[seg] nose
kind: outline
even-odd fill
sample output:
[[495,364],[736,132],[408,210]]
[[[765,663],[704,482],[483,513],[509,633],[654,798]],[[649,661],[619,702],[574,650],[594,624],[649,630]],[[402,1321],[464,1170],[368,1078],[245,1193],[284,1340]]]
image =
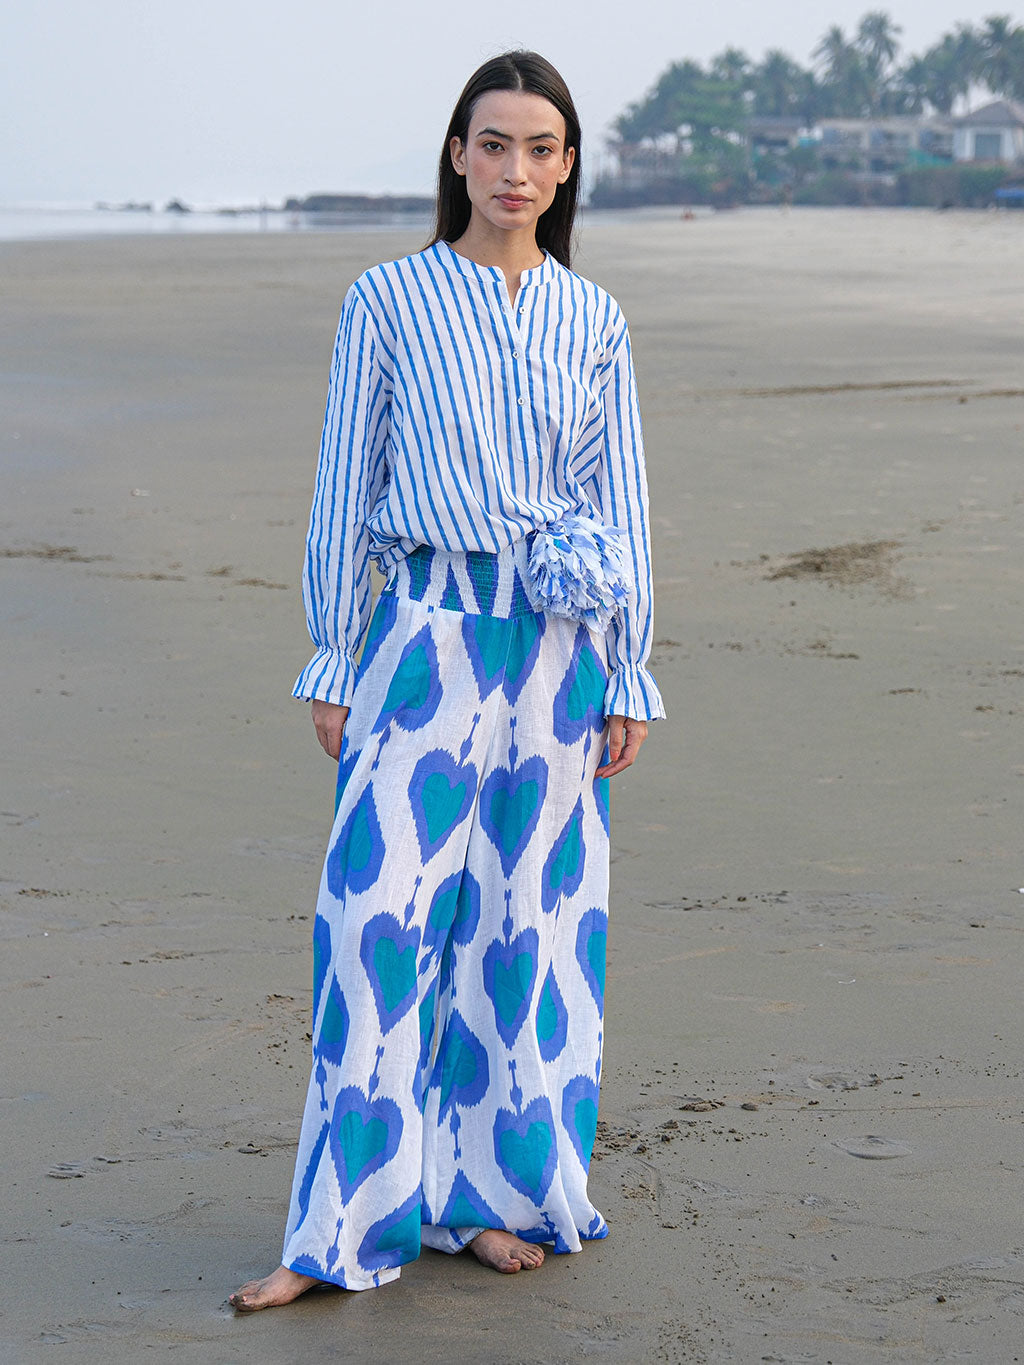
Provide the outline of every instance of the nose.
[[525,151],[519,150],[511,150],[506,160],[503,177],[506,183],[513,187],[518,187],[526,184],[525,163]]

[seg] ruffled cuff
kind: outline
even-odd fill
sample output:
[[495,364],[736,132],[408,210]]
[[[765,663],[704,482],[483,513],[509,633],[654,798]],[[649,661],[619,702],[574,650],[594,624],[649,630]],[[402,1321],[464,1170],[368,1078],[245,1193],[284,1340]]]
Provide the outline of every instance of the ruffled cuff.
[[652,675],[646,668],[623,668],[613,669],[609,677],[605,693],[604,712],[605,716],[622,715],[635,719],[651,720],[665,717],[665,711],[660,692]]
[[317,699],[339,705],[350,706],[357,676],[357,665],[345,651],[325,647],[318,650],[297,679],[292,694],[295,698],[307,700]]

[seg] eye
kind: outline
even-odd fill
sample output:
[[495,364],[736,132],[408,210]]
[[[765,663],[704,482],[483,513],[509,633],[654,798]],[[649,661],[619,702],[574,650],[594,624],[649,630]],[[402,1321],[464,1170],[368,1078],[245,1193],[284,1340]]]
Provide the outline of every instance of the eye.
[[553,154],[553,150],[551,147],[543,145],[539,145],[533,149],[535,154],[543,158],[548,158]]
[[503,148],[501,143],[492,140],[482,144],[484,151],[502,151]]

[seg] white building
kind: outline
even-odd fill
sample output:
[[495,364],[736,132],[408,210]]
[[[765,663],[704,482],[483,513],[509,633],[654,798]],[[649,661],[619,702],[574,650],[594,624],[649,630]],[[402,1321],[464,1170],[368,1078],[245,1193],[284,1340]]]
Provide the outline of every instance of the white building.
[[829,169],[855,169],[877,173],[889,173],[914,164],[929,164],[950,160],[953,155],[952,124],[944,117],[898,116],[881,116],[876,118],[825,118],[818,121],[816,130],[822,163]]
[[955,121],[953,145],[954,159],[959,162],[1000,162],[1005,164],[1024,163],[1024,104],[1009,99],[992,102]]

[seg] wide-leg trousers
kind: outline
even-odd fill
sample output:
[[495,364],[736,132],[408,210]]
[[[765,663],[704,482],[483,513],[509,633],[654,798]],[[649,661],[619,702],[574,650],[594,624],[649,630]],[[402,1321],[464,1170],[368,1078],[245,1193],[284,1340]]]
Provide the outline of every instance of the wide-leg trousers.
[[394,569],[370,622],[339,764],[339,798],[314,919],[313,1055],[285,1241],[284,1265],[349,1289],[365,1289],[394,1279],[424,1244],[454,1253],[483,1228],[502,1228],[569,1253],[608,1230],[587,1195],[587,1176],[596,1127],[601,1062],[608,877],[608,782],[593,776],[604,751],[605,644],[583,625],[535,611],[526,592],[526,543],[496,555],[418,550]]

